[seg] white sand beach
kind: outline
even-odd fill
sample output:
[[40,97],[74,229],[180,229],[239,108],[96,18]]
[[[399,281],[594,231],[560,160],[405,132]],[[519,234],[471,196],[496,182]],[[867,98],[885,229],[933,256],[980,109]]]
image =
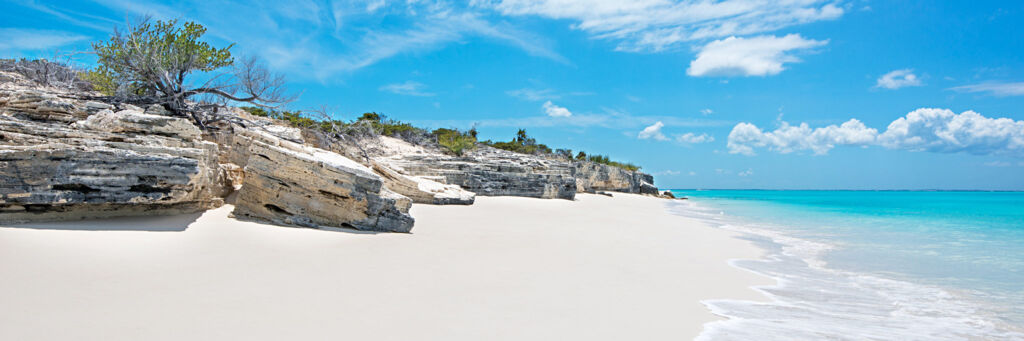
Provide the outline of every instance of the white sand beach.
[[411,235],[289,228],[230,219],[230,204],[203,214],[22,225],[0,229],[0,340],[222,340],[226,339],[381,340],[679,340],[695,338],[703,324],[717,319],[699,300],[721,298],[764,299],[749,286],[774,282],[728,265],[727,259],[758,257],[760,250],[727,232],[666,212],[667,200],[626,194],[610,197],[582,194],[575,201],[479,196],[474,206],[413,206],[416,223]]

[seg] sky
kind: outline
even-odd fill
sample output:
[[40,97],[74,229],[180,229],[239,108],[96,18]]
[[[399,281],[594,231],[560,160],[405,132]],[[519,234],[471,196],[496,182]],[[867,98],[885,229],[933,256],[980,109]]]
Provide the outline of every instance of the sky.
[[218,47],[234,42],[233,54],[258,57],[287,77],[290,89],[302,95],[288,107],[305,111],[326,106],[341,120],[371,111],[426,127],[477,128],[482,139],[509,140],[520,127],[550,147],[585,151],[641,165],[663,188],[864,189],[945,189],[1024,190],[1024,1],[725,0],[721,1],[617,0],[323,1],[156,1],[103,0],[58,2],[0,0],[0,57],[66,57],[90,67],[89,42],[107,39],[114,28],[141,16],[199,22],[209,29],[206,40]]

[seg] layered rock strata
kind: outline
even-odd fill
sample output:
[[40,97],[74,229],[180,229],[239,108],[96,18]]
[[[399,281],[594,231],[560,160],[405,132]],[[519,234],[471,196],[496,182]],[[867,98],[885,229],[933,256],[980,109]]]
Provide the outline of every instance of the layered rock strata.
[[413,145],[390,137],[381,137],[376,141],[366,142],[367,154],[376,162],[402,173],[451,185],[456,185],[477,195],[490,196],[517,196],[543,198],[573,199],[576,192],[576,182],[572,174],[572,166],[567,162],[511,152],[485,146],[480,146],[462,156],[447,155],[440,151]]
[[363,230],[393,232],[409,232],[415,220],[407,213],[412,201],[408,198],[385,188],[382,179],[371,170],[339,154],[282,140],[265,133],[248,131],[243,135],[250,138],[250,155],[244,170],[246,175],[238,195],[234,212],[236,216],[252,217],[277,223],[317,228],[349,226]]
[[[225,188],[222,173],[216,161],[218,152],[216,144],[198,139],[200,131],[185,119],[148,114],[133,109],[112,111],[113,106],[82,104],[52,96],[34,96],[37,102],[17,101],[0,104],[0,221],[14,222],[79,219],[118,216],[185,213],[209,209],[221,205]],[[69,124],[69,118],[85,118]],[[50,108],[62,108],[59,115]]]
[[586,161],[574,162],[573,175],[576,180],[577,192],[593,193],[597,191],[612,191],[630,193],[649,194],[658,195],[658,190],[653,184],[653,176],[637,171],[631,171],[617,167]]

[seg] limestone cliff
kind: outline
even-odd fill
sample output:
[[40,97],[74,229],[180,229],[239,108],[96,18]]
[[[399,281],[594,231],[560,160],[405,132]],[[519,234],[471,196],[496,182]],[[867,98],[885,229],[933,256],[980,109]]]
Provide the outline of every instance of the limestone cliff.
[[225,189],[224,181],[217,163],[218,148],[216,144],[198,139],[200,131],[187,120],[145,113],[130,105],[115,106],[110,104],[62,98],[59,92],[44,92],[32,89],[13,89],[9,87],[0,90],[0,221],[64,220],[126,215],[165,214],[200,211],[221,205]]
[[567,162],[530,155],[521,154],[484,146],[480,146],[462,156],[449,155],[436,148],[415,145],[389,137],[376,137],[359,141],[361,146],[373,161],[405,174],[438,181],[442,183],[459,186],[478,195],[491,196],[517,196],[547,198],[574,199],[576,191],[576,181],[572,174],[572,165]]
[[630,193],[649,194],[658,195],[658,190],[653,184],[654,181],[653,176],[637,171],[631,171],[617,167],[586,161],[579,161],[574,162],[573,175],[576,179],[577,192],[593,193],[597,191],[613,191]]

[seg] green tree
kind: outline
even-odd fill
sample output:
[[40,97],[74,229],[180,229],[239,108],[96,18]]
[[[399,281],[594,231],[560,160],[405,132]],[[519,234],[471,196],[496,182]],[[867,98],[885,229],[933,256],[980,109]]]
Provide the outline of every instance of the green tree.
[[[245,59],[237,64],[230,51],[234,44],[219,49],[199,39],[206,33],[206,27],[190,21],[179,25],[177,20],[151,22],[147,19],[127,27],[124,31],[116,30],[108,41],[96,42],[92,46],[98,57],[96,74],[111,78],[117,86],[116,94],[127,96],[140,96],[164,105],[173,112],[191,115],[198,125],[204,126],[188,101],[192,96],[205,95],[224,101],[244,102],[259,106],[272,107],[279,106],[293,99],[284,93],[284,77],[271,74],[265,67],[254,59]],[[198,87],[189,86],[189,76],[199,72],[205,81]]]

